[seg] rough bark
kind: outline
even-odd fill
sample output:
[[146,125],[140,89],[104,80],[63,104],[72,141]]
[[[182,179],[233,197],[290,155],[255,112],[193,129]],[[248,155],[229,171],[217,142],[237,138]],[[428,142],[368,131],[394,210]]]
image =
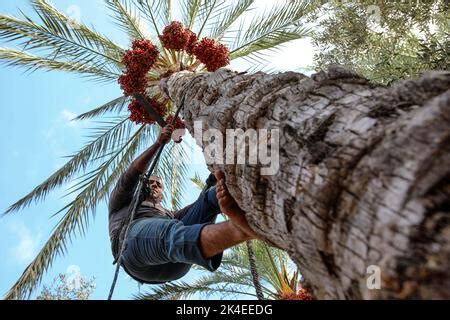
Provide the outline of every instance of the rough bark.
[[[223,69],[214,73],[198,74],[183,72],[172,75],[168,82],[169,95],[178,103],[185,94],[184,114],[188,130],[193,134],[193,120],[203,121],[203,130],[214,128],[223,132],[231,128],[278,128],[280,132],[280,168],[275,175],[261,176],[260,165],[211,165],[209,169],[224,168],[230,191],[247,215],[250,224],[257,233],[286,250],[296,263],[314,294],[318,299],[429,298],[450,298],[450,229],[449,222],[450,198],[450,72],[429,72],[417,79],[399,82],[389,87],[374,84],[348,70],[336,66],[309,77],[299,73],[289,72],[272,75],[261,73],[252,74],[238,73]],[[367,286],[367,268],[371,265],[379,266],[381,271],[381,290],[370,290]],[[207,142],[197,140],[198,145],[206,146]]]

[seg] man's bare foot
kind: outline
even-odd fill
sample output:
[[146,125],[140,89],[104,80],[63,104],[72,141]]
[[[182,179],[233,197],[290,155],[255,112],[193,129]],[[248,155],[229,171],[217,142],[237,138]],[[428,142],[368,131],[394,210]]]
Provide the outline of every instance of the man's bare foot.
[[238,228],[243,232],[253,239],[259,239],[259,237],[250,227],[245,217],[245,213],[238,205],[234,199],[229,192],[226,186],[225,181],[225,176],[223,172],[217,170],[214,174],[217,180],[216,190],[220,208],[223,213],[228,216],[231,222]]

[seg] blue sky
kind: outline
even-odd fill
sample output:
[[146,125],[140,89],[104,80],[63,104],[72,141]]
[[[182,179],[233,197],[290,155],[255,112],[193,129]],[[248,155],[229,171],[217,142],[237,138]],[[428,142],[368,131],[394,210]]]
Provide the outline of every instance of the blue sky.
[[[28,193],[47,178],[67,160],[62,157],[72,154],[80,149],[86,140],[91,124],[83,122],[77,123],[69,121],[75,116],[96,107],[121,95],[121,90],[117,84],[99,85],[72,74],[55,72],[37,71],[33,73],[25,73],[23,69],[7,67],[0,65],[0,82],[2,133],[0,141],[3,154],[0,160],[0,211],[4,212],[10,205]],[[0,295],[4,295],[19,277],[47,240],[60,217],[50,217],[68,202],[68,198],[63,198],[64,188],[50,193],[45,201],[34,204],[23,210],[0,218]],[[42,280],[42,284],[49,284],[57,274],[70,272],[75,269],[88,278],[94,277],[97,287],[92,296],[93,299],[106,299],[114,272],[108,234],[106,205],[102,204],[97,209],[90,222],[88,230],[84,236],[77,235],[68,247],[68,254],[57,257]],[[82,23],[93,24],[97,30],[105,34],[125,47],[127,43],[122,31],[114,25],[101,0],[53,0],[56,6],[70,15],[79,14]],[[278,54],[271,59],[271,67],[278,70],[298,70],[312,64],[312,48],[308,40],[300,40],[287,46]],[[114,296],[115,299],[129,299],[139,291],[138,285],[121,271]],[[19,15],[19,8],[28,14],[33,15],[27,0],[0,1],[0,14]],[[195,160],[191,167],[190,177],[197,171],[204,179],[208,174],[199,149],[191,149]],[[183,204],[187,204],[195,200],[197,193],[188,193]],[[245,69],[245,64],[237,62],[232,65],[235,70]],[[188,281],[200,273],[196,270],[183,279]],[[0,47],[10,47],[13,45],[0,41]],[[145,291],[145,285],[141,290]]]

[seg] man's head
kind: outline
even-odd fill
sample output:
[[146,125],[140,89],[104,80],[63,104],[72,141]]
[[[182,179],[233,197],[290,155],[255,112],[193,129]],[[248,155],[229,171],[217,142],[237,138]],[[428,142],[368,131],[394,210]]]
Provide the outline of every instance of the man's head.
[[162,202],[163,198],[163,190],[164,188],[162,180],[159,177],[155,176],[150,176],[148,182],[151,189],[151,192],[149,196],[148,195],[148,200],[158,203]]

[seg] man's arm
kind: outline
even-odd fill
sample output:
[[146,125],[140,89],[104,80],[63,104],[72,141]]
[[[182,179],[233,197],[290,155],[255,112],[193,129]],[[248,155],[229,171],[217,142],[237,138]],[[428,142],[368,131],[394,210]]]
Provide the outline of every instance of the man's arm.
[[162,145],[168,143],[170,140],[173,129],[173,125],[167,125],[162,131],[156,142],[131,163],[130,167],[121,175],[116,185],[111,194],[109,205],[109,210],[110,212],[119,210],[130,203],[132,199],[135,188],[138,182],[139,176],[147,170],[151,160]]

